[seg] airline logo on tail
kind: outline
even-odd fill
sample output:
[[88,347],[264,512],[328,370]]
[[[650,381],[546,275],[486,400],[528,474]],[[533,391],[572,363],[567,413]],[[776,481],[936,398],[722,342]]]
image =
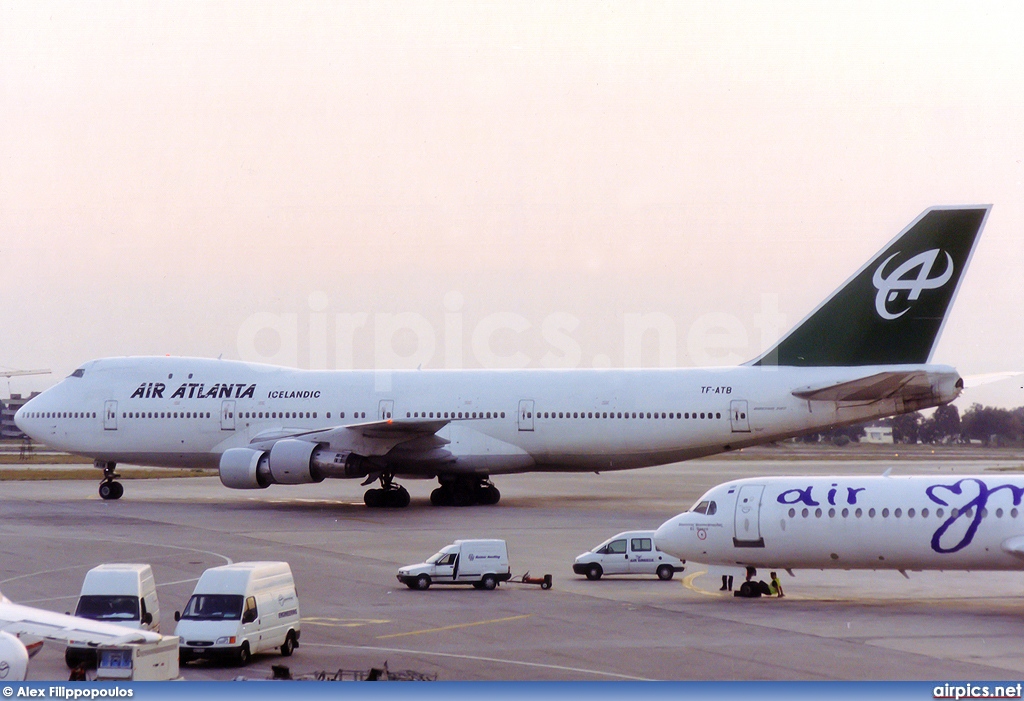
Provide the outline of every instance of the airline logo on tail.
[[[878,292],[875,299],[876,312],[882,319],[895,320],[910,310],[910,302],[918,300],[922,291],[941,288],[952,279],[954,268],[953,260],[949,253],[938,249],[931,249],[915,256],[898,267],[887,276],[883,276],[884,269],[900,252],[892,254],[875,270],[872,280]],[[890,311],[889,304],[897,301],[901,291],[908,291],[905,309],[895,313]],[[944,271],[935,277],[929,277],[940,253],[944,254],[946,258]],[[905,277],[917,268],[917,276],[912,278]]]

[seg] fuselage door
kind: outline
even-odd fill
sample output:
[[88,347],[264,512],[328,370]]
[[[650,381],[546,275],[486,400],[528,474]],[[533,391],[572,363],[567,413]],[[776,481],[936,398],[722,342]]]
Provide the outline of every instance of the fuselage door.
[[222,402],[221,417],[221,430],[231,431],[235,430],[235,400],[226,400]]
[[104,430],[117,430],[117,400],[107,400],[104,404]]
[[759,520],[759,515],[762,495],[765,488],[764,485],[742,485],[737,495],[734,516],[734,547],[764,547],[764,540],[760,533]]
[[748,414],[748,404],[746,400],[734,400],[730,402],[730,412],[731,428],[732,432],[743,432],[750,433],[750,428]]
[[522,400],[519,402],[518,425],[519,431],[534,431],[534,400]]
[[392,400],[381,400],[379,403],[379,420],[384,421],[393,419],[394,401]]

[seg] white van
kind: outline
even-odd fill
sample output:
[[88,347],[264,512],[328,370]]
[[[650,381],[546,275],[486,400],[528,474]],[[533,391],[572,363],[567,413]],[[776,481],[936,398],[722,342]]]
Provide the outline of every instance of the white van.
[[473,540],[457,540],[447,546],[424,562],[400,568],[397,575],[398,581],[411,588],[425,590],[432,584],[472,584],[475,588],[491,590],[500,582],[511,579],[506,543],[499,539],[478,539]]
[[576,558],[573,567],[574,573],[584,575],[591,580],[598,580],[603,574],[656,574],[661,580],[671,580],[675,573],[684,571],[684,562],[657,549],[653,542],[654,531],[628,531],[616,535],[600,544],[591,551],[583,553]]
[[175,612],[176,634],[180,639],[180,662],[184,664],[196,658],[227,658],[240,665],[246,665],[254,654],[278,648],[283,656],[290,656],[300,641],[300,616],[298,599],[290,566],[285,562],[241,562],[208,569],[202,574],[183,612]]
[[[153,573],[150,564],[109,563],[97,566],[86,573],[74,616],[118,624],[130,628],[160,632],[160,610]],[[96,662],[96,649],[70,643],[65,652],[65,662],[71,669],[82,663],[94,668]]]

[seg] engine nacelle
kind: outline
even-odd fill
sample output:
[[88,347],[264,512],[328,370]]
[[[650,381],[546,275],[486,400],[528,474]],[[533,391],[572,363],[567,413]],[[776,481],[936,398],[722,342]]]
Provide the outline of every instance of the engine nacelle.
[[296,484],[317,483],[323,481],[324,475],[313,467],[313,453],[319,448],[318,444],[307,441],[292,439],[284,439],[276,442],[271,449],[269,459],[270,471],[274,483],[283,484]]
[[0,682],[24,681],[26,679],[29,655],[25,646],[18,638],[9,633],[0,631]]
[[260,489],[268,487],[273,481],[269,466],[268,454],[264,451],[259,451],[246,448],[234,448],[225,451],[222,455],[219,464],[219,477],[224,486],[234,489]]
[[296,484],[319,483],[327,477],[338,478],[364,478],[373,471],[374,467],[365,457],[346,451],[339,452],[326,449],[315,443],[294,439],[285,439],[275,442],[269,451],[238,448],[226,450],[220,458],[219,475],[223,485],[233,489],[261,489],[273,484]]

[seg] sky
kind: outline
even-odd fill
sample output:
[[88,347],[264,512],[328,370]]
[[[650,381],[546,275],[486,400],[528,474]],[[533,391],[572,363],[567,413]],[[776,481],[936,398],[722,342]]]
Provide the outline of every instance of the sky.
[[[182,355],[233,358],[315,368],[691,366],[733,364],[752,359],[810,311],[919,214],[931,205],[993,204],[992,212],[932,361],[954,365],[965,377],[1024,369],[1024,243],[1024,50],[1024,11],[1018,3],[617,2],[418,3],[0,2],[0,369],[50,368],[53,375],[12,378],[0,394],[46,389],[87,359],[121,355]],[[1024,405],[1024,379],[1018,377],[968,391],[958,404]]]

